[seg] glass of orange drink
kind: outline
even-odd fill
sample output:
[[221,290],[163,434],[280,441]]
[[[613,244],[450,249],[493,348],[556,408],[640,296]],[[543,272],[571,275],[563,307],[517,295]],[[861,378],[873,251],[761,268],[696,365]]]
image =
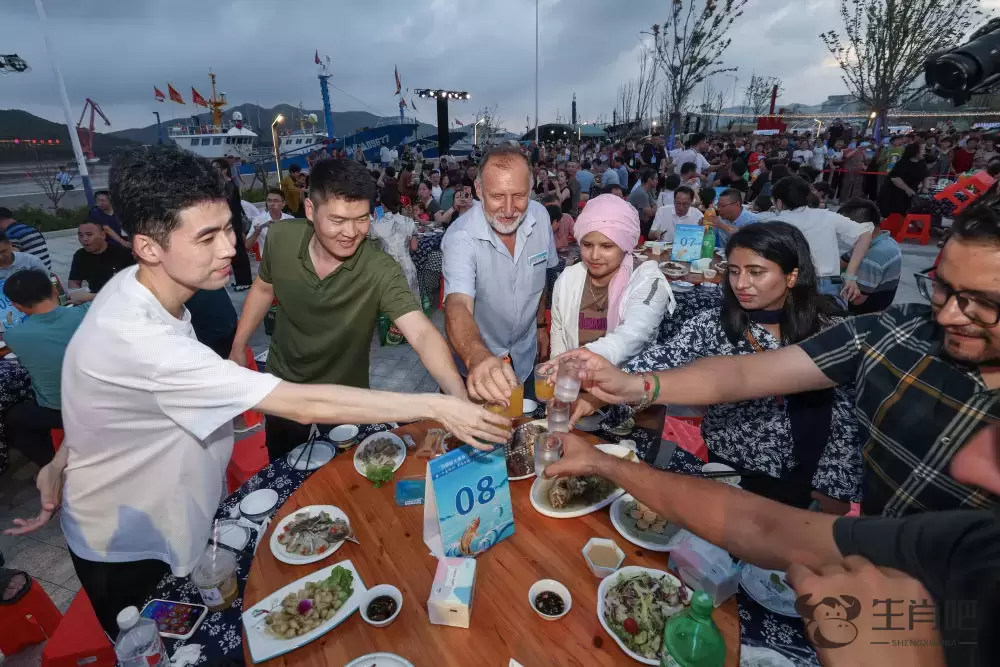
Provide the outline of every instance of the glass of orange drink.
[[537,400],[544,403],[550,401],[554,395],[554,383],[556,371],[558,366],[550,362],[535,365],[534,374],[534,387]]

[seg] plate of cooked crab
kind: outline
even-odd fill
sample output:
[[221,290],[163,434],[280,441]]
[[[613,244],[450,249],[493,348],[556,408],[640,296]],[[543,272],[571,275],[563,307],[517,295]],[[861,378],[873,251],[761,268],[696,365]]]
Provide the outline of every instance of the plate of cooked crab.
[[[552,518],[578,518],[607,507],[623,494],[624,490],[604,478],[597,476],[572,476],[573,477],[538,478],[534,481],[530,493],[530,501],[537,512]],[[621,444],[601,444],[596,447],[609,455],[638,462],[635,449]]]

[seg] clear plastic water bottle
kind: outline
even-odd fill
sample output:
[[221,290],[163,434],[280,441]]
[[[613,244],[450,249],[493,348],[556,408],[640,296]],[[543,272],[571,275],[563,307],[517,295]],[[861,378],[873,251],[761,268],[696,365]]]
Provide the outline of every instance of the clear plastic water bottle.
[[661,667],[723,667],[726,653],[725,642],[719,629],[711,618],[714,607],[712,600],[704,591],[697,591],[693,595],[689,609],[668,619],[664,633],[664,650],[661,659]]
[[140,617],[138,608],[131,606],[121,611],[117,617],[120,632],[114,647],[117,658],[121,667],[153,667],[161,664],[165,665],[169,663],[169,658],[161,640],[156,622],[150,619]]

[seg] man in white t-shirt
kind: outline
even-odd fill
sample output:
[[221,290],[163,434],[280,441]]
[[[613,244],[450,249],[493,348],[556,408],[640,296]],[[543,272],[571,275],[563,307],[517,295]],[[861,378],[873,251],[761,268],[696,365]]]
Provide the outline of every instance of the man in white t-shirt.
[[650,229],[649,238],[669,242],[673,241],[676,225],[681,224],[698,224],[702,220],[703,214],[692,205],[696,193],[688,186],[680,186],[674,191],[673,206],[659,209],[656,214]]
[[205,551],[213,520],[224,491],[223,480],[233,447],[232,419],[250,408],[304,423],[370,423],[435,418],[466,442],[499,442],[509,422],[459,398],[435,394],[403,395],[332,385],[299,385],[247,369],[222,358],[196,339],[185,303],[198,289],[217,290],[227,284],[236,243],[223,183],[208,160],[173,149],[138,149],[117,159],[108,175],[112,201],[131,240],[138,265],[119,272],[99,293],[66,350],[62,379],[62,408],[66,440],[52,462],[38,473],[43,511],[32,520],[17,519],[8,534],[22,534],[42,527],[63,499],[62,526],[77,575],[105,631],[115,634],[117,613],[129,605],[143,607],[163,575],[188,576]]
[[802,165],[811,165],[813,158],[813,152],[809,147],[808,139],[803,139],[801,138],[797,140],[797,148],[792,153],[792,159]]
[[704,134],[696,133],[689,138],[685,145],[685,149],[677,153],[672,157],[674,168],[674,173],[681,174],[681,167],[688,162],[696,164],[696,170],[699,175],[706,175],[711,169],[711,165],[701,152],[707,147],[707,141]]
[[282,212],[285,202],[284,195],[280,188],[273,188],[268,190],[266,201],[266,210],[252,218],[250,233],[246,239],[246,247],[248,251],[252,250],[254,243],[258,243],[259,253],[263,256],[267,234],[270,227],[274,222],[286,219],[291,219],[295,217]]

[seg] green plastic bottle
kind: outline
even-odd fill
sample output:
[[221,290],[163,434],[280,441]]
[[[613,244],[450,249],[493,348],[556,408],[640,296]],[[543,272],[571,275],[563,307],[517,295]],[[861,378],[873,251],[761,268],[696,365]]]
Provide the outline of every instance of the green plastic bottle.
[[705,213],[702,223],[704,227],[704,235],[702,244],[701,255],[702,258],[712,258],[714,255],[716,240],[715,230],[713,226],[717,216],[714,208],[709,208]]
[[690,608],[670,618],[667,622],[664,633],[664,651],[661,660],[662,667],[723,667],[727,650],[721,632],[712,619],[713,605],[711,598],[701,590],[693,594]]

